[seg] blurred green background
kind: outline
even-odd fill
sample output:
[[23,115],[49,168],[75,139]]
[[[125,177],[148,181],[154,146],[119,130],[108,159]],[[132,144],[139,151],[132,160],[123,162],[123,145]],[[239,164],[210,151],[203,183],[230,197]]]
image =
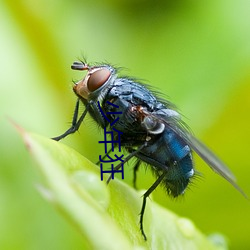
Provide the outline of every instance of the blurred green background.
[[[250,1],[244,0],[199,1],[189,0],[166,1],[126,0],[79,1],[39,0],[35,2],[27,1],[0,1],[0,10],[0,162],[0,249],[80,249],[82,244],[81,235],[49,204],[36,191],[35,186],[39,181],[39,176],[18,134],[8,120],[8,116],[26,129],[50,137],[59,135],[69,127],[76,99],[72,91],[72,80],[80,79],[83,75],[70,69],[71,62],[85,54],[89,62],[107,61],[118,66],[125,66],[124,74],[144,79],[170,98],[179,108],[193,132],[228,164],[237,177],[239,185],[250,195],[249,176],[249,151],[250,132],[249,128],[250,90]],[[202,173],[203,177],[196,179],[184,197],[176,201],[169,199],[161,188],[154,192],[153,199],[182,216],[190,218],[206,234],[217,232],[224,234],[229,239],[231,249],[250,249],[250,202],[245,199],[229,184],[213,172],[200,160],[195,158],[198,171]],[[72,147],[95,163],[102,149],[97,143],[102,134],[90,119],[86,119],[79,132],[67,138],[62,142]],[[154,180],[149,171],[142,168],[138,176],[140,188],[146,189]],[[125,181],[132,184],[132,163],[126,168]]]

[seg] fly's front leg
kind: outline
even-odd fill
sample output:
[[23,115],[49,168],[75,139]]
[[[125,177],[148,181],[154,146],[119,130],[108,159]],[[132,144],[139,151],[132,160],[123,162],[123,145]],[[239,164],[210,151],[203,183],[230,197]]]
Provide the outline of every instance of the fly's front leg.
[[58,141],[62,139],[70,134],[75,133],[79,128],[82,122],[88,111],[89,107],[89,105],[86,106],[86,108],[80,117],[78,121],[79,106],[79,102],[80,104],[79,98],[76,103],[71,127],[64,133],[62,135],[52,138],[54,140]]

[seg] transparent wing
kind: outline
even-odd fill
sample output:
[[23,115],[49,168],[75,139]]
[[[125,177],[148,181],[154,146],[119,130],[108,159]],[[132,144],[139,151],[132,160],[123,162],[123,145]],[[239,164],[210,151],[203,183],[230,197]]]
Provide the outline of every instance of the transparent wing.
[[191,149],[197,153],[210,167],[213,170],[220,175],[235,187],[241,194],[247,198],[248,198],[241,188],[237,185],[235,176],[233,174],[225,164],[209,149],[201,142],[191,134],[182,122],[179,117],[176,116],[162,115],[162,113],[158,115],[156,114],[151,114],[154,118],[155,119],[162,123],[167,127],[168,127],[172,130],[183,140],[189,145]]
[[175,132],[195,151],[214,171],[220,175],[235,187],[241,194],[247,198],[248,198],[241,188],[237,185],[235,176],[233,174],[227,166],[209,149],[201,142],[187,131],[186,129],[182,127],[177,125],[173,126],[170,125],[171,129]]

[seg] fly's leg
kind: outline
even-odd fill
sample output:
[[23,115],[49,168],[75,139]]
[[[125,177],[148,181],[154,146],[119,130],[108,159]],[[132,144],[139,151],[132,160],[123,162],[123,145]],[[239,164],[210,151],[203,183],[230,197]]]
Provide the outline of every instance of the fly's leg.
[[153,192],[162,181],[166,174],[166,172],[163,173],[163,174],[158,177],[158,178],[148,190],[144,193],[143,198],[142,206],[140,214],[140,229],[145,241],[147,240],[147,238],[143,228],[143,219],[146,206],[146,200],[149,195]]
[[[136,190],[137,188],[136,186],[137,172],[141,163],[140,159],[139,161],[138,159],[133,169],[133,186]],[[127,150],[131,153],[135,151],[136,150],[130,149]]]
[[[124,160],[124,161],[117,165],[114,169],[115,170],[119,170],[121,168],[122,164],[126,163],[127,162],[139,152],[146,146],[147,146],[147,142],[144,143],[144,144],[140,146],[137,150],[135,150],[128,155]],[[110,175],[106,183],[109,184],[110,180],[112,179],[112,175]]]
[[137,172],[141,163],[141,162],[142,161],[138,160],[135,165],[133,171],[133,186],[136,190],[137,189],[136,186]]
[[62,139],[70,134],[71,134],[77,131],[79,128],[88,111],[89,107],[88,105],[80,117],[78,121],[77,118],[78,120],[79,104],[79,98],[76,103],[71,127],[64,133],[62,135],[52,138],[54,140],[58,141]]
[[[149,195],[153,192],[162,181],[165,176],[167,172],[163,172],[163,174],[158,177],[158,178],[148,190],[144,193],[143,198],[142,206],[140,214],[140,229],[144,239],[146,242],[147,238],[143,228],[143,222],[144,214],[146,206],[146,200]],[[147,146],[147,142],[144,143],[144,144],[140,146],[137,150],[132,151],[125,159],[124,161],[117,165],[114,169],[115,170],[119,170],[121,167],[121,165],[127,162],[133,157],[140,152],[143,148]],[[136,172],[139,167],[140,163],[140,161],[138,161],[135,166],[134,169],[134,183],[136,179]],[[106,183],[108,184],[112,178],[112,175],[110,175]]]
[[103,159],[104,160],[107,156],[108,154],[109,156],[109,154],[112,150],[112,148],[110,148],[106,154],[102,157],[100,159],[100,155],[99,157],[99,161],[95,164],[98,165],[99,165]]

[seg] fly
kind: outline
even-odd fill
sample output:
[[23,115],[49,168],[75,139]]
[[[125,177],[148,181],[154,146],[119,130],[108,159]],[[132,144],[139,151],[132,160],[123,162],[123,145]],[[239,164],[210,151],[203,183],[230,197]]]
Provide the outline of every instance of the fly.
[[[181,119],[180,114],[175,110],[175,106],[168,101],[158,98],[156,94],[149,90],[147,86],[128,77],[119,77],[115,68],[107,64],[91,66],[84,62],[74,62],[71,67],[74,70],[78,70],[87,71],[86,76],[74,85],[73,90],[78,98],[76,104],[71,127],[63,134],[52,139],[58,141],[78,130],[88,112],[98,125],[109,130],[114,129],[123,132],[120,136],[121,146],[127,150],[128,154],[123,163],[127,162],[134,157],[137,159],[134,169],[134,187],[136,180],[136,171],[143,162],[149,165],[157,178],[150,188],[144,193],[140,216],[140,229],[145,240],[146,240],[146,235],[143,228],[143,219],[147,198],[155,189],[159,184],[163,185],[170,196],[175,197],[183,194],[189,184],[195,173],[194,164],[192,157],[192,151],[196,152],[211,168],[229,182],[240,192],[246,197],[244,193],[236,183],[236,179],[232,173],[222,161],[202,143],[190,133]],[[111,123],[106,122],[98,106],[99,104]],[[84,112],[79,116],[79,108],[80,102],[84,104],[85,108]],[[114,168],[117,170],[121,167],[121,163]],[[107,102],[114,104],[107,106]]]

